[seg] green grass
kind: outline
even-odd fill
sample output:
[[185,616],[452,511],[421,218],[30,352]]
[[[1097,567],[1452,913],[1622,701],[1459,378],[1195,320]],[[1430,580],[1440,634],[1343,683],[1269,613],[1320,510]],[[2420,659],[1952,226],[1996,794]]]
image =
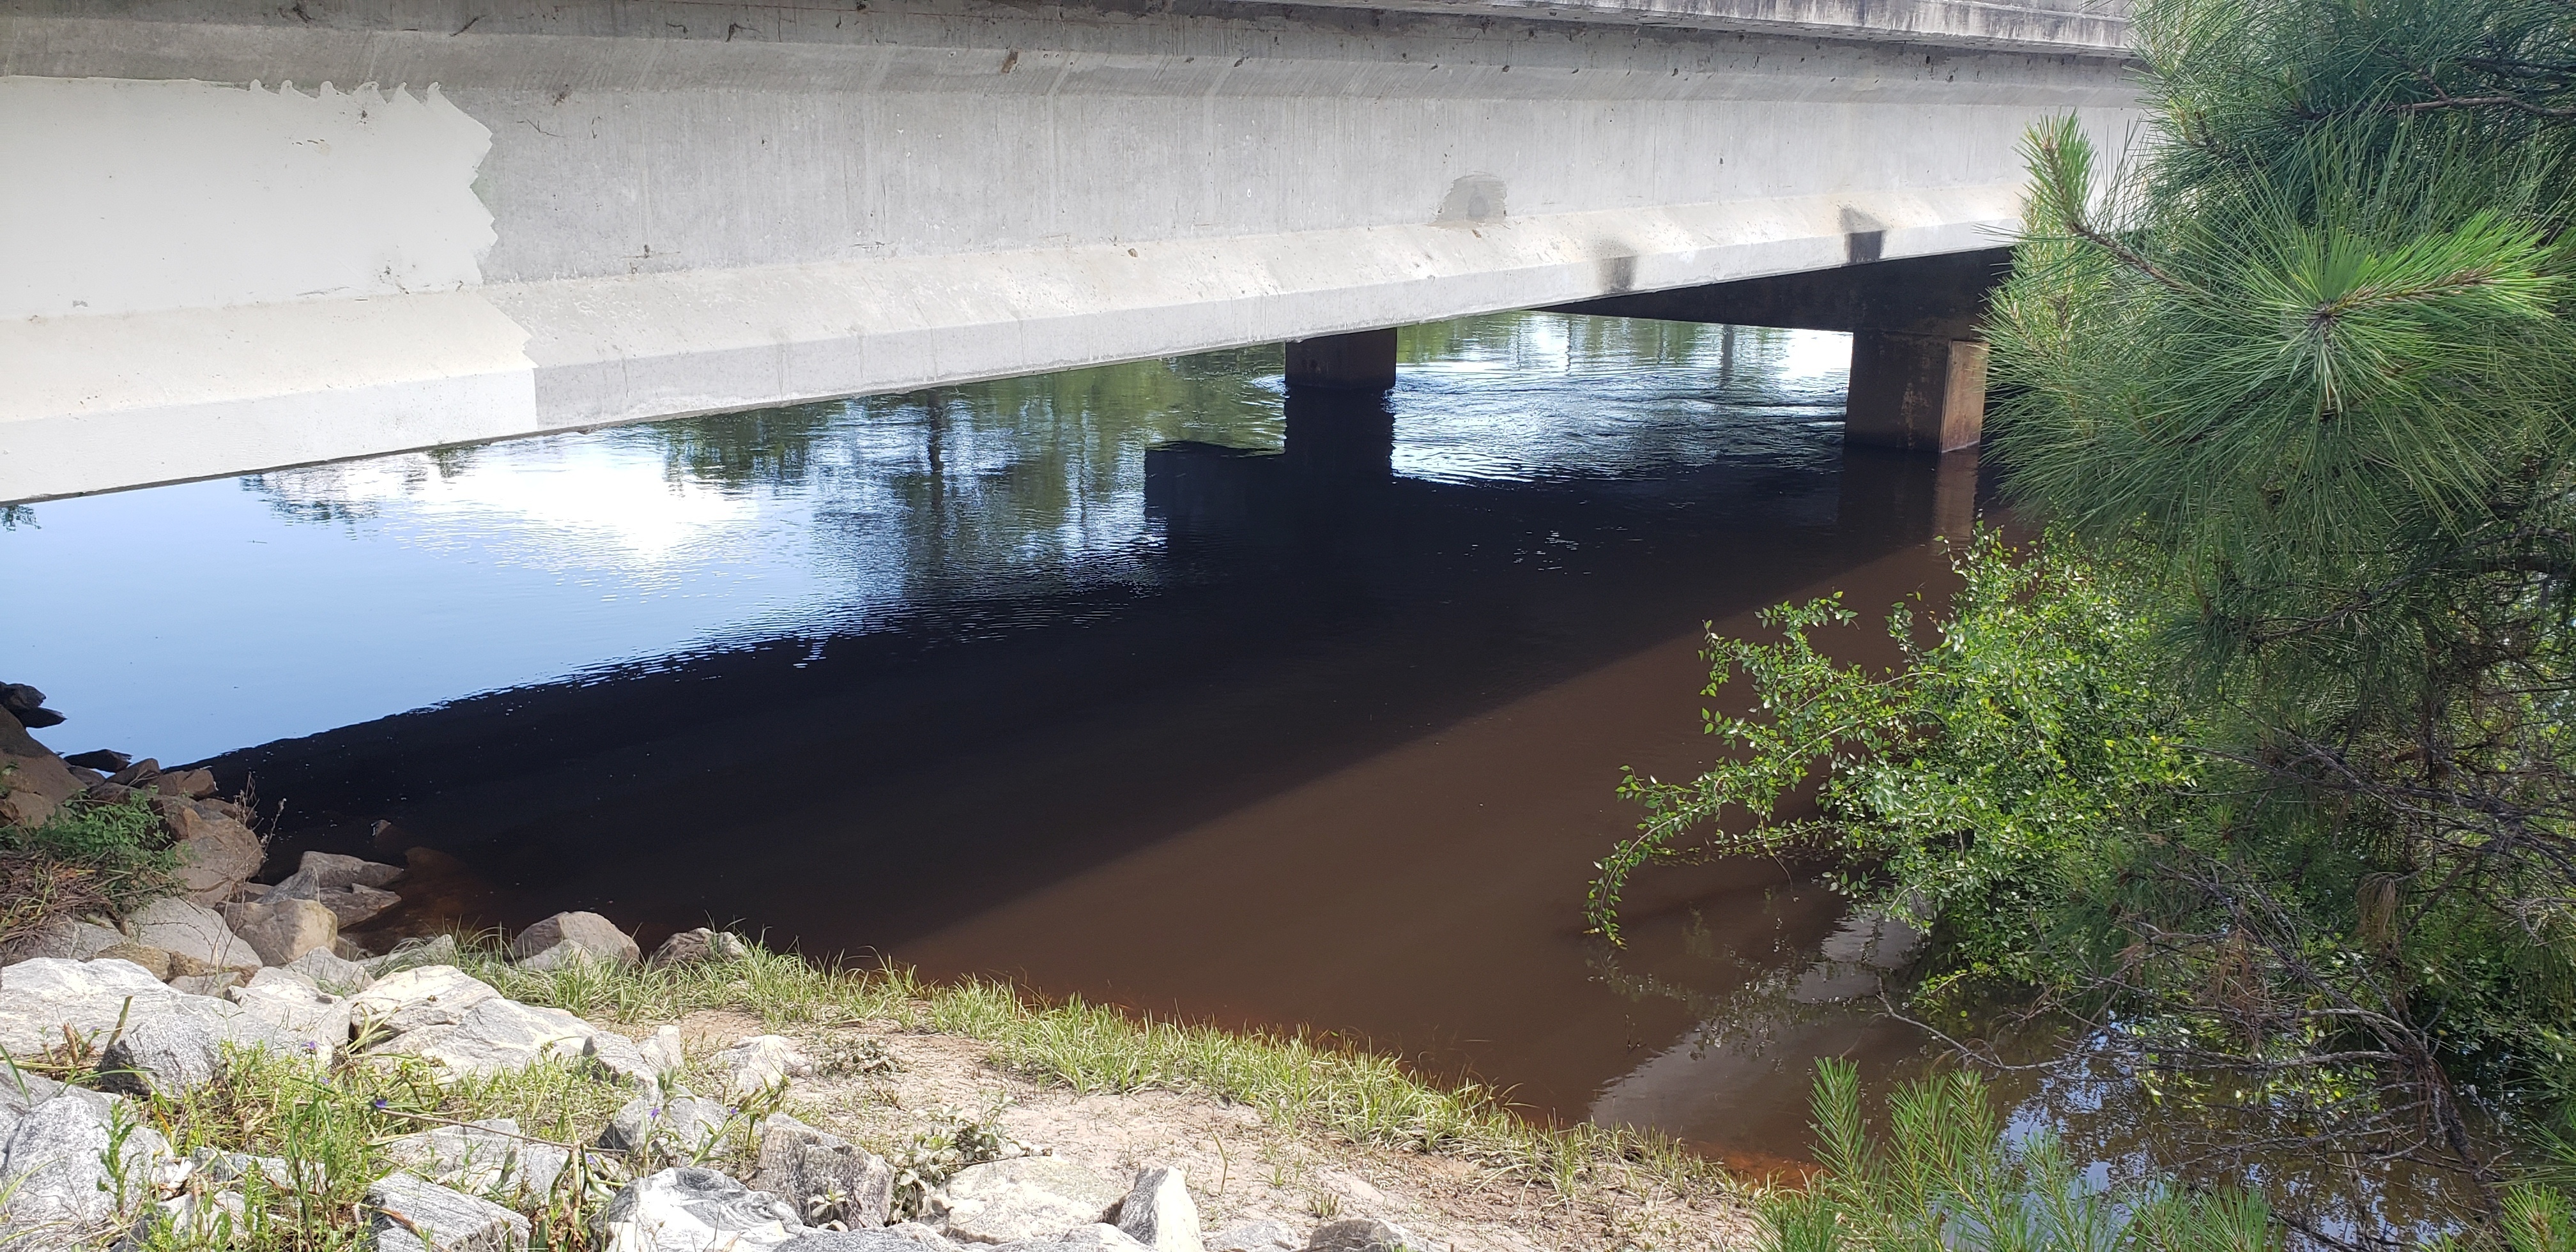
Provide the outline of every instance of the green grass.
[[40,827],[0,826],[0,946],[63,918],[96,912],[114,913],[172,889],[177,860],[166,830],[146,798],[135,796],[115,801],[73,799]]
[[1736,1189],[1729,1174],[1665,1136],[1589,1125],[1552,1126],[1535,1123],[1487,1086],[1427,1082],[1385,1056],[1334,1047],[1300,1034],[1233,1031],[1147,1016],[1073,999],[1047,1002],[1004,983],[978,979],[932,986],[900,968],[823,966],[755,945],[744,961],[660,970],[581,965],[547,972],[516,968],[490,940],[465,943],[464,966],[515,999],[631,1023],[663,1022],[698,1009],[738,1008],[776,1026],[874,1020],[988,1042],[996,1063],[1027,1078],[1089,1094],[1164,1089],[1251,1107],[1276,1124],[1323,1131],[1354,1143],[1454,1156],[1570,1194],[1588,1182],[1654,1182],[1681,1196],[1714,1196]]

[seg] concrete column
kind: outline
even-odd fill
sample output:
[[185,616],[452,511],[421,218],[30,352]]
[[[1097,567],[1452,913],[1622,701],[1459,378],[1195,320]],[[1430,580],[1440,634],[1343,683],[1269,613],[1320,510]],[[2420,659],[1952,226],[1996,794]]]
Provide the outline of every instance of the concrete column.
[[1354,391],[1388,391],[1396,382],[1397,330],[1390,328],[1286,342],[1286,380],[1291,390],[1303,388]]
[[1846,422],[1846,442],[1942,453],[1977,445],[1981,439],[1988,348],[1984,343],[1930,336],[1863,330],[1854,333]]

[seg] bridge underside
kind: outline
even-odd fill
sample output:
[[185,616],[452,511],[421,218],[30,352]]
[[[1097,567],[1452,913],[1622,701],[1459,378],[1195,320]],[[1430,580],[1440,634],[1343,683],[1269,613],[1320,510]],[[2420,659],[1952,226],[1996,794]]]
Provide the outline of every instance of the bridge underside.
[[1221,3],[1001,7],[962,0],[787,6],[573,3],[502,11],[450,3],[139,3],[102,18],[69,1],[0,0],[0,501],[45,498],[475,440],[1019,374],[1541,306],[1685,317],[1683,288],[1991,248],[2018,213],[2017,139],[2034,118],[2075,108],[2107,142],[2134,106],[2115,48],[2092,29],[2023,38],[1853,30],[1853,37],[1522,17],[1463,4],[1410,13]]

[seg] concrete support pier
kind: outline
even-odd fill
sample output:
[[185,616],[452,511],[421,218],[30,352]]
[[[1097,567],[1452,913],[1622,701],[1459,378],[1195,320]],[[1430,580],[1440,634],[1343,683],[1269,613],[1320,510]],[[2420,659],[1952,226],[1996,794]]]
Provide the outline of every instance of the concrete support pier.
[[1381,393],[1392,388],[1396,380],[1398,332],[1392,328],[1288,341],[1285,346],[1287,383],[1291,391],[1309,389]]
[[1976,446],[1981,440],[1988,351],[1985,343],[1937,336],[1862,330],[1854,332],[1845,431],[1847,442],[1943,453]]

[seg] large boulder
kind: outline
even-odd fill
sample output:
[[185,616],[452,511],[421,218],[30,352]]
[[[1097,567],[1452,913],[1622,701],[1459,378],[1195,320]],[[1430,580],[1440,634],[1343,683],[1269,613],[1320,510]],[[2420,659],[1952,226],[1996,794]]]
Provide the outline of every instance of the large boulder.
[[778,1114],[762,1119],[755,1130],[758,1166],[751,1184],[786,1199],[811,1224],[839,1221],[855,1229],[886,1226],[891,1210],[895,1170],[886,1160],[848,1141],[806,1125],[791,1116]]
[[254,902],[221,905],[221,913],[236,935],[249,944],[264,964],[283,965],[314,951],[330,951],[337,938],[338,921],[329,908],[316,900],[270,896]]
[[[923,1252],[929,1245],[909,1235],[890,1229],[852,1229],[848,1230],[815,1230],[800,1234],[778,1247],[780,1252]],[[941,1252],[956,1246],[943,1239],[933,1252]]]
[[451,965],[433,964],[387,972],[350,999],[354,1019],[360,1030],[374,1030],[397,1036],[419,1029],[457,1024],[475,1006],[501,998],[499,991]]
[[18,717],[0,710],[0,825],[15,825],[31,828],[45,824],[62,803],[82,794],[87,787],[58,756],[28,735]]
[[190,902],[212,905],[228,901],[242,885],[258,872],[266,854],[259,837],[218,803],[168,795],[155,803],[174,841],[178,877]]
[[793,1041],[777,1034],[747,1037],[713,1055],[709,1060],[726,1097],[740,1101],[786,1083],[792,1078],[813,1076],[816,1062]]
[[168,1007],[135,1016],[113,1035],[100,1055],[101,1087],[136,1095],[179,1096],[212,1080],[221,1069],[223,1046],[267,1048],[284,1054],[311,1053],[301,1042],[254,1013],[218,1011],[235,1007],[209,997],[181,995]]
[[347,999],[322,991],[313,979],[296,969],[271,967],[260,970],[245,985],[227,990],[223,997],[267,1021],[295,1040],[314,1046],[314,1050],[326,1052],[349,1042],[353,1011]]
[[550,1058],[575,1062],[591,1054],[597,1029],[565,1010],[532,1006],[497,998],[477,1004],[452,1025],[432,1026],[408,1031],[377,1047],[376,1051],[418,1056],[447,1077],[478,1076],[522,1068]]
[[1102,1222],[1124,1197],[1126,1191],[1082,1165],[1052,1157],[1023,1157],[972,1166],[959,1172],[933,1200],[939,1216],[938,1227],[950,1237],[973,1243],[1005,1244],[1050,1238],[1074,1228]]
[[120,1026],[130,1029],[151,1017],[176,1015],[203,1018],[224,1037],[241,1041],[269,1039],[265,1023],[240,1021],[249,1016],[242,1007],[211,997],[187,994],[164,985],[136,964],[105,958],[84,962],[58,958],[39,958],[0,968],[0,1053],[28,1057],[64,1043],[66,1031],[102,1047]]
[[562,912],[526,928],[512,942],[512,955],[533,968],[551,969],[582,960],[625,966],[637,965],[641,953],[633,939],[603,916],[589,912]]
[[16,1247],[23,1238],[32,1247],[74,1247],[121,1227],[150,1203],[176,1163],[163,1137],[112,1096],[7,1075],[0,1085],[0,1184],[0,1246]]
[[569,1163],[568,1149],[522,1135],[514,1119],[500,1118],[463,1125],[442,1126],[389,1141],[384,1148],[387,1161],[433,1183],[515,1205],[540,1202],[551,1193]]
[[787,1244],[807,1231],[790,1207],[773,1194],[752,1190],[714,1170],[677,1166],[630,1183],[609,1202],[597,1222],[605,1252],[764,1252]]
[[403,867],[363,859],[358,857],[308,850],[300,858],[297,876],[307,878],[322,890],[335,890],[350,887],[383,888],[404,874]]
[[398,1171],[375,1182],[367,1192],[377,1252],[521,1252],[528,1247],[531,1230],[530,1220],[499,1205]]
[[1206,1252],[1197,1209],[1188,1192],[1183,1170],[1173,1167],[1146,1170],[1140,1173],[1118,1209],[1117,1229],[1155,1252]]
[[187,900],[164,898],[150,901],[128,915],[126,927],[135,942],[192,960],[209,970],[227,968],[257,969],[266,963],[252,945],[236,933],[221,913]]

